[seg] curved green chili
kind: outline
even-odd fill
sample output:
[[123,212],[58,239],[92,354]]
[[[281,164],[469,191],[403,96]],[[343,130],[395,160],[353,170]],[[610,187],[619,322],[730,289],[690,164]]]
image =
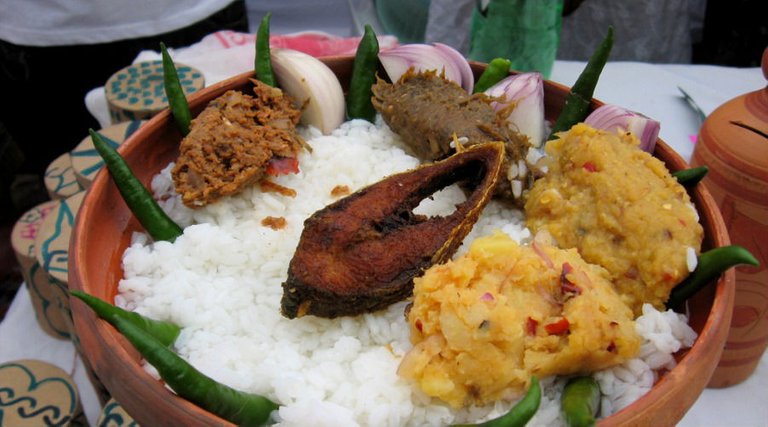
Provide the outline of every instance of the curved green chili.
[[541,388],[537,377],[533,376],[531,379],[531,384],[525,396],[503,416],[478,424],[466,424],[456,425],[453,427],[470,427],[474,426],[481,427],[520,427],[525,426],[528,422],[536,413],[540,404],[541,398]]
[[257,426],[265,424],[269,419],[271,413],[279,406],[263,396],[239,391],[215,381],[198,370],[143,329],[122,316],[116,316],[113,324],[123,335],[158,372],[167,385],[181,397],[216,415],[240,426]]
[[681,170],[674,172],[671,175],[676,178],[679,183],[686,186],[692,186],[698,183],[705,177],[708,172],[708,168],[706,165],[697,167]]
[[372,27],[366,23],[364,33],[358,45],[354,61],[347,98],[347,116],[351,119],[359,118],[364,119],[370,122],[374,121],[376,113],[371,100],[372,96],[372,87],[376,79],[376,73],[378,66],[378,59],[379,47],[377,38]]
[[137,313],[124,310],[86,293],[71,289],[70,294],[86,303],[99,317],[114,325],[114,319],[118,317],[122,317],[130,321],[150,334],[167,347],[171,346],[180,334],[180,330],[179,326],[171,322],[157,320],[145,317]]
[[737,245],[730,245],[709,250],[699,255],[696,269],[684,280],[673,289],[667,302],[667,308],[678,309],[681,304],[729,268],[742,264],[746,264],[754,266],[759,266],[759,261],[746,249]]
[[255,57],[254,68],[256,73],[256,77],[263,83],[276,88],[277,85],[272,66],[270,52],[270,26],[271,12],[267,12],[260,22],[257,32],[255,47]]
[[590,58],[584,69],[572,87],[558,118],[553,126],[550,134],[548,140],[554,139],[556,133],[570,129],[573,125],[584,120],[588,114],[591,101],[597,82],[610,54],[613,43],[613,26],[608,28],[607,35]]
[[600,407],[601,393],[599,385],[592,377],[586,376],[581,376],[570,379],[563,390],[561,397],[561,411],[564,417],[566,424],[570,427],[581,427],[594,426],[596,422],[596,417]]
[[103,159],[119,191],[127,205],[148,233],[156,240],[173,241],[184,232],[162,209],[153,198],[151,194],[136,177],[120,154],[113,148],[93,129],[88,129],[94,146]]
[[191,114],[187,100],[179,79],[178,74],[173,61],[167,51],[165,44],[160,42],[162,57],[164,80],[164,86],[170,109],[173,116],[181,133],[186,136],[189,132],[191,118]]
[[495,58],[489,62],[487,66],[475,84],[473,91],[475,93],[483,92],[508,76],[511,65],[511,61],[503,58]]

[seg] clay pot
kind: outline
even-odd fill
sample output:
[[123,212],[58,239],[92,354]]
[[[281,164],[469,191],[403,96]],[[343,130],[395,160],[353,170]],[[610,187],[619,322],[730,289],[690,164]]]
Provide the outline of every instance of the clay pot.
[[[733,300],[734,275],[732,270],[720,277],[714,285],[701,292],[689,301],[690,323],[700,336],[690,350],[679,352],[677,367],[663,375],[649,392],[633,404],[600,422],[601,426],[654,425],[673,425],[679,421],[704,389],[719,359],[728,329]],[[225,421],[175,395],[142,369],[138,353],[115,329],[105,322],[97,319],[91,310],[78,301],[72,301],[72,307],[76,326],[85,354],[112,395],[142,425],[194,426],[229,425]],[[78,216],[70,249],[71,263],[70,286],[112,302],[121,276],[121,257],[134,231],[141,228],[127,208],[106,172],[102,171],[94,181]],[[141,181],[148,185],[152,177],[178,156],[178,143],[182,139],[167,109],[154,117],[120,147],[120,151]],[[704,186],[699,185],[691,192],[705,231],[703,250],[729,244],[728,235],[716,204]],[[248,88],[252,73],[245,73],[207,88],[191,96],[189,102],[193,116],[200,112],[208,102],[227,90]],[[545,102],[548,119],[556,118],[568,92],[568,87],[545,81]],[[323,60],[337,75],[346,91],[352,66],[353,57],[332,57]],[[662,141],[658,141],[655,153],[672,171],[687,168],[686,162]],[[472,63],[476,78],[482,72],[484,64]],[[600,105],[600,101],[592,101],[593,109]]]
[[[745,265],[736,268],[736,282],[735,301],[730,331],[722,357],[710,383],[709,387],[724,387],[740,383],[752,374],[768,345],[768,237],[768,86],[737,97],[720,106],[707,117],[701,129],[692,159],[692,165],[707,165],[710,171],[704,181],[718,204],[733,243],[743,246],[758,258],[760,265],[756,267]],[[763,72],[768,80],[768,47],[762,58]]]

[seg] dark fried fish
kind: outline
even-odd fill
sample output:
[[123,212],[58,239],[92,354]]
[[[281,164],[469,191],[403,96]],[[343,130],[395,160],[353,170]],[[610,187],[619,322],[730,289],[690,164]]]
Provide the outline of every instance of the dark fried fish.
[[[458,85],[439,76],[433,70],[417,74],[410,69],[397,83],[391,84],[379,79],[372,89],[374,94],[372,102],[390,128],[403,139],[420,158],[427,160],[442,159],[456,151],[450,146],[455,133],[458,138],[466,137],[465,146],[501,140],[505,144],[506,158],[502,170],[505,177],[511,165],[515,165],[526,156],[529,146],[527,139],[510,128],[506,123],[504,117],[496,112],[490,105],[491,99],[483,94],[469,94]],[[511,199],[520,194],[514,194],[510,181],[503,179],[497,187],[497,195]]]
[[[308,314],[330,318],[373,311],[405,298],[412,293],[413,279],[431,265],[445,261],[455,252],[493,194],[504,156],[504,146],[500,143],[479,144],[442,161],[389,177],[340,200],[313,214],[305,223],[298,247],[290,263],[287,280],[283,285],[281,308],[284,316],[292,318]],[[414,213],[413,209],[425,198],[456,182],[463,182],[471,191],[466,201],[458,205],[451,215],[428,218]]]
[[296,130],[301,112],[293,107],[291,100],[282,91],[254,80],[254,97],[235,91],[229,91],[214,100],[192,121],[190,133],[181,141],[180,155],[172,172],[176,190],[182,196],[182,200],[187,207],[198,208],[225,196],[235,194],[264,177],[270,163],[284,159],[295,159],[305,143]]

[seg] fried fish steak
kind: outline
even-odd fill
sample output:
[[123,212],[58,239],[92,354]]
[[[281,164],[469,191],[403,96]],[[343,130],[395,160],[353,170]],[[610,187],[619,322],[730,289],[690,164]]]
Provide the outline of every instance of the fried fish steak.
[[[504,144],[497,143],[475,145],[442,161],[422,166],[411,171],[393,175],[354,193],[320,210],[307,219],[296,251],[289,265],[287,281],[283,283],[282,314],[289,318],[311,315],[330,318],[374,311],[406,298],[412,293],[413,279],[433,264],[443,262],[453,255],[474,224],[493,193],[504,157]],[[470,191],[467,200],[456,206],[455,212],[445,216],[426,217],[413,212],[420,202],[437,191],[457,182],[463,182]]]
[[[467,137],[466,146],[501,140],[505,146],[505,161],[502,170],[505,175],[511,165],[516,165],[526,157],[529,147],[527,139],[516,132],[507,125],[504,117],[493,109],[490,104],[492,99],[483,94],[469,94],[457,84],[438,75],[435,71],[417,72],[410,70],[396,83],[392,84],[379,79],[373,87],[373,105],[390,128],[402,138],[418,157],[427,160],[436,160],[444,158],[456,151],[451,145],[454,140],[454,135],[459,138]],[[506,183],[497,185],[497,195],[510,199],[516,198],[510,181],[502,180]]]
[[280,90],[254,80],[253,96],[232,90],[213,100],[191,123],[190,132],[181,142],[180,155],[172,172],[176,190],[180,194],[185,205],[192,208],[199,208],[226,196],[232,195],[263,178],[271,161],[283,159],[295,159],[304,143],[296,128],[301,112],[293,107],[291,99]]

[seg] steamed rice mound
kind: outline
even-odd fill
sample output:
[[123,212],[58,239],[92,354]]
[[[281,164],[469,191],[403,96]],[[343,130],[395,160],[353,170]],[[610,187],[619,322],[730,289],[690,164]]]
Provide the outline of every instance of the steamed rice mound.
[[540,377],[592,372],[621,363],[636,355],[640,347],[640,336],[636,333],[632,313],[612,288],[604,269],[585,263],[575,250],[562,250],[538,240],[531,246],[521,246],[502,232],[475,240],[466,254],[445,264],[431,267],[422,277],[415,280],[413,305],[407,315],[414,347],[403,359],[398,374],[415,382],[428,395],[442,399],[454,407],[487,404],[499,399],[510,400],[519,396],[527,387],[532,374]]
[[638,148],[638,141],[633,134],[601,131],[584,124],[579,124],[545,145],[547,174],[535,182],[528,196],[525,207],[528,228],[534,233],[546,229],[562,248],[576,248],[586,261],[602,266],[610,272],[610,278],[626,303],[639,316],[643,303],[650,303],[662,310],[671,290],[693,270],[691,263],[699,253],[703,236],[703,231],[696,212],[686,191],[669,172],[661,161]]

